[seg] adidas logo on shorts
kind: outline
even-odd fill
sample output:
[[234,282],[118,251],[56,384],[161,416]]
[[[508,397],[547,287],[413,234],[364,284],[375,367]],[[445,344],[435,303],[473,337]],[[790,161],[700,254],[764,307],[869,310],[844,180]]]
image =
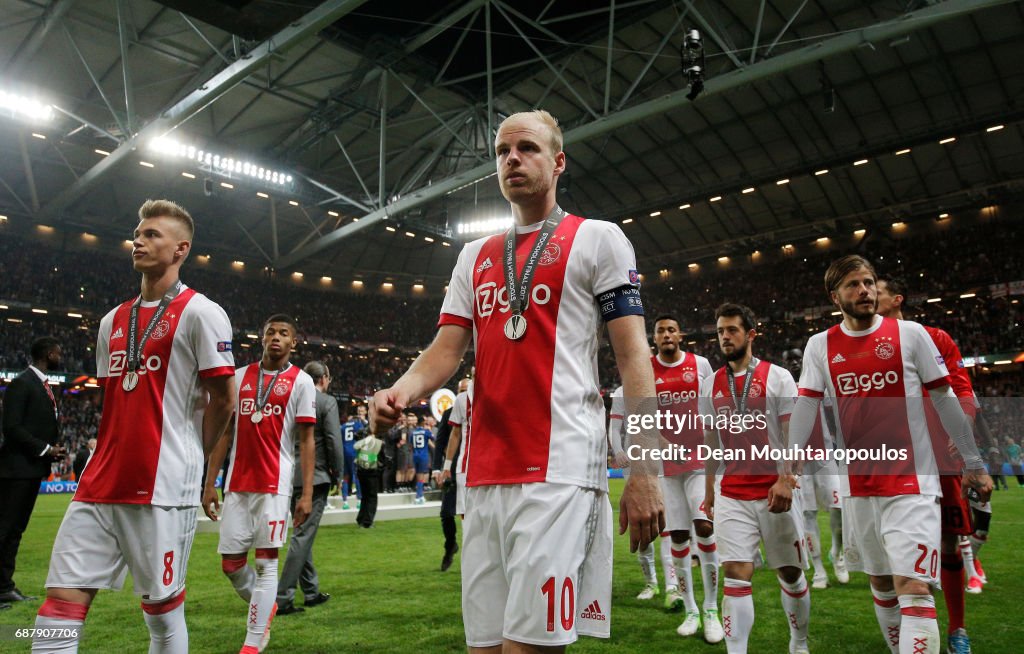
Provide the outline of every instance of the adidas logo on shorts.
[[601,610],[598,602],[595,599],[580,615],[581,619],[586,619],[602,621],[608,620]]
[[842,355],[841,353],[837,353],[835,357],[832,358],[831,363],[836,364],[841,363],[846,361],[846,360]]

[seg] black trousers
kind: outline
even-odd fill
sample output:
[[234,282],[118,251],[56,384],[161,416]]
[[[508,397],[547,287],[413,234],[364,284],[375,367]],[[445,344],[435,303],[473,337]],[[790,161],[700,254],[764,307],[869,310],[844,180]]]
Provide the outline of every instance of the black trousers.
[[362,496],[360,507],[356,521],[360,526],[369,527],[373,524],[377,510],[379,490],[382,472],[378,469],[371,470],[358,467],[357,477],[361,486]]
[[450,488],[443,493],[440,514],[442,529],[445,539],[444,547],[446,551],[453,550],[457,544],[456,509],[457,490],[453,480]]
[[0,594],[15,589],[14,577],[16,559],[23,534],[29,522],[39,491],[40,479],[0,479],[0,532]]

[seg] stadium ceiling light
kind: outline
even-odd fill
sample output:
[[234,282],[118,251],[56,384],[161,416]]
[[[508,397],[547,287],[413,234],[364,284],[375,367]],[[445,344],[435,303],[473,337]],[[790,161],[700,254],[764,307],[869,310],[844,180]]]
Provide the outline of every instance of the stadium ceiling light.
[[49,312],[45,309],[36,308],[32,308],[31,311],[33,313],[45,315]]
[[904,148],[895,152],[895,155],[899,156],[910,153],[912,149],[908,148]]
[[858,237],[864,236],[866,232],[866,229],[861,228],[854,231],[853,234]]
[[699,264],[695,262],[688,264],[688,268],[692,270],[694,270],[698,268],[699,266]]
[[941,301],[941,298],[937,297],[935,298],[931,298],[927,299],[927,303],[937,303]]
[[729,258],[728,256],[721,256],[717,259],[719,263],[728,263],[730,259]]
[[940,213],[938,217],[939,220],[943,220],[949,218],[949,214],[947,213]]
[[339,217],[339,213],[332,210],[329,210],[327,211],[328,215],[335,217]]
[[12,117],[38,122],[52,120],[54,113],[53,106],[25,96],[0,90],[0,109]]
[[[381,286],[385,289],[389,289],[393,288],[393,284],[390,282],[383,282]],[[387,348],[382,348],[378,351],[384,351],[384,352],[388,351]]]
[[459,234],[490,233],[496,233],[504,231],[513,225],[513,219],[511,216],[477,220],[460,223],[455,231]]
[[784,185],[789,183],[791,181],[787,178],[784,178],[777,181],[776,180],[776,185]]
[[719,196],[714,196],[710,198],[709,197],[709,202],[716,202],[721,200],[722,198],[722,196],[718,195]]
[[292,206],[299,206],[299,202],[298,202],[294,200],[289,200],[288,203]]
[[754,187],[749,187],[742,190],[742,194],[747,194],[752,193],[756,190],[755,189]]
[[830,242],[830,238],[826,236],[824,236],[816,239],[816,243],[820,245],[826,245]]
[[938,143],[943,145],[952,143],[956,141],[956,137],[948,137],[938,141],[940,142]]
[[295,279],[302,279],[304,276],[302,272],[296,271],[292,273],[292,277]]
[[424,239],[426,242],[431,243],[435,242],[435,239],[431,237],[427,236],[425,236]]
[[970,293],[966,293],[959,295],[960,299],[968,299],[973,298],[977,295],[976,294],[972,292],[968,292]]
[[905,223],[901,221],[896,221],[898,222],[893,222],[891,226],[892,226],[893,229],[901,229],[905,227],[906,225]]
[[239,260],[234,260],[236,261],[232,261],[232,266],[237,268],[241,268],[245,265],[243,261]]
[[999,125],[995,125],[990,127],[986,129],[986,132],[990,133],[1004,129],[1004,125],[1000,124]]
[[197,177],[193,174],[188,172],[182,172],[182,176],[190,179],[194,179]]
[[1008,365],[1013,363],[1013,361],[1011,360],[998,360],[993,362],[993,365]]
[[657,217],[661,215],[663,213],[660,211],[654,211],[649,214],[650,217]]
[[261,192],[257,192],[256,194],[257,196],[265,199],[269,199],[269,195],[265,193]]
[[363,285],[363,281],[359,280],[353,280],[352,282],[352,286],[356,288],[361,288]]
[[231,184],[226,182],[221,182],[220,185],[221,187],[229,189],[234,189],[234,185]]
[[820,169],[822,170],[815,171],[814,176],[819,176],[827,174],[830,171],[827,169]]
[[425,286],[421,283],[417,283],[412,286],[413,290],[418,291],[423,291]]
[[840,311],[833,311],[832,313],[831,311],[831,316],[837,316],[842,315],[842,312]]
[[0,215],[0,223],[4,223],[8,221],[8,217],[5,215]]
[[629,224],[633,222],[633,219],[631,218],[627,218],[622,221],[622,224]]
[[691,204],[688,203],[678,206],[679,210],[685,210],[690,208],[691,206]]
[[109,156],[111,152],[96,148],[98,149],[94,149],[94,152],[103,156]]
[[395,232],[396,230],[395,228],[390,226],[386,226],[386,230],[390,232]]
[[139,165],[145,167],[150,168],[154,168],[155,166],[154,164],[146,161],[139,161]]
[[83,316],[82,314],[74,312],[68,312],[66,317],[77,318],[82,318]]
[[411,238],[415,238],[416,234],[412,232],[406,231],[405,234],[406,236]]
[[861,159],[854,162],[853,165],[855,166],[859,166],[867,163],[868,159],[864,158],[866,159]]
[[450,247],[450,243],[448,242],[442,242],[442,246],[446,247]]
[[328,276],[322,276],[321,278],[321,282],[327,284],[331,283],[332,281],[332,277]]
[[46,136],[40,133],[34,132],[32,132],[31,135],[33,137],[42,140],[46,140]]
[[164,156],[186,159],[193,162],[202,169],[229,177],[238,178],[247,177],[275,185],[286,187],[293,184],[294,177],[281,171],[260,166],[253,162],[209,151],[191,144],[185,143],[170,137],[162,137],[151,140],[148,147]]

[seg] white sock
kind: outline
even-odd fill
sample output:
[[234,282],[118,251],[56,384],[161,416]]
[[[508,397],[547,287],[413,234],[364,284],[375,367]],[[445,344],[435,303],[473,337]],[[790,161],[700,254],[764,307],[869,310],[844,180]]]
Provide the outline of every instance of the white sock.
[[[34,639],[31,651],[35,654],[76,654],[78,650],[78,643],[80,638],[85,617],[89,607],[85,605],[57,599],[47,598],[39,609],[35,622],[35,628],[69,630],[74,635],[65,635],[43,639]],[[67,634],[67,631],[60,631],[61,634]]]
[[872,588],[876,618],[880,627],[883,637],[892,654],[899,654],[901,619],[899,604],[895,591],[880,591]]
[[805,540],[809,556],[813,564],[815,577],[827,576],[823,563],[820,545],[821,543],[820,529],[817,520],[817,511],[803,511],[804,518]]
[[649,543],[647,548],[637,553],[637,557],[641,567],[645,582],[656,587],[658,583],[655,562],[655,556],[653,543]]
[[228,578],[236,592],[244,601],[249,602],[256,583],[256,573],[247,563],[246,559],[228,559],[224,558],[222,561],[222,570]]
[[665,578],[666,589],[670,588],[674,588],[678,586],[678,582],[676,574],[675,567],[671,552],[672,546],[669,532],[661,533],[660,548],[660,557]]
[[898,599],[901,614],[899,654],[939,654],[940,648],[940,637],[936,615],[934,598],[930,595],[901,595]]
[[838,509],[829,509],[829,516],[830,528],[832,539],[830,550],[833,561],[837,561],[843,554],[843,521],[842,510]]
[[988,532],[975,531],[974,533],[969,536],[969,540],[973,554],[976,558],[982,547],[987,541],[987,536]]
[[958,545],[963,561],[964,569],[968,580],[971,577],[976,575],[974,564],[974,553],[970,540],[962,537],[959,542]]
[[692,578],[692,571],[690,557],[690,541],[688,540],[682,543],[672,543],[671,552],[678,582],[680,591],[683,596],[685,612],[689,612],[698,611],[694,597]]
[[189,654],[189,641],[184,609],[185,590],[174,597],[157,603],[142,602],[143,616],[150,633],[150,641],[149,654]]
[[252,593],[246,621],[246,636],[244,644],[258,647],[262,639],[276,601],[278,578],[278,558],[255,558],[256,579],[255,588]]
[[800,578],[792,584],[786,582],[780,578],[782,606],[788,619],[791,637],[791,646],[807,647],[808,628],[811,602],[809,590],[805,576],[801,574]]
[[698,550],[698,558],[700,562],[704,595],[703,606],[705,610],[713,610],[718,608],[717,600],[719,559],[715,535],[713,534],[706,538],[697,536]]
[[748,640],[754,621],[754,607],[751,582],[737,580],[726,577],[724,581],[724,597],[722,607],[722,620],[728,654],[746,654]]

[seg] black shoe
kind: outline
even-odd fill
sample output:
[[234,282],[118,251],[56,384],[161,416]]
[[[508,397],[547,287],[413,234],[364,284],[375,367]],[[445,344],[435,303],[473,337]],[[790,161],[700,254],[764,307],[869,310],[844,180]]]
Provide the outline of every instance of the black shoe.
[[451,549],[446,549],[444,556],[441,563],[440,571],[447,571],[451,566],[453,562],[453,558],[454,554],[458,552],[459,548],[458,543]]
[[285,605],[279,605],[277,610],[276,615],[286,615],[304,612],[305,609],[303,607],[294,605],[293,602]]
[[0,593],[0,603],[16,602],[23,601],[30,601],[38,599],[34,596],[27,596],[23,594],[16,588],[4,593]]
[[322,592],[320,592],[312,598],[306,598],[304,602],[304,606],[307,607],[317,606],[326,602],[331,598],[330,594]]
[[0,611],[13,608],[12,607],[12,605],[8,603],[0,603]]

